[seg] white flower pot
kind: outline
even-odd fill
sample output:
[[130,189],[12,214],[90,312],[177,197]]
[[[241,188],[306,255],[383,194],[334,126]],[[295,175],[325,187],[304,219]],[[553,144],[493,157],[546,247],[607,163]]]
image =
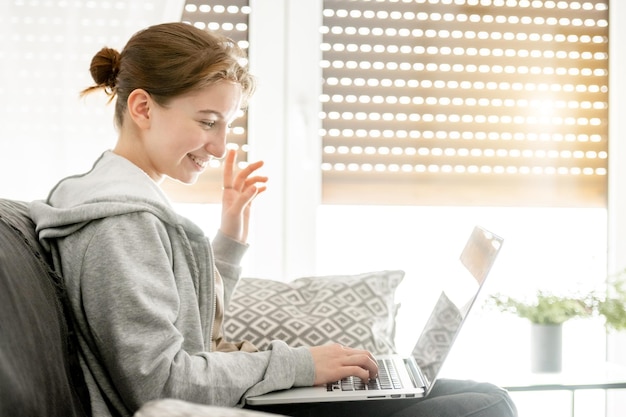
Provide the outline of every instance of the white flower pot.
[[562,324],[558,325],[547,325],[531,323],[530,345],[531,349],[531,371],[535,373],[557,373],[562,371]]

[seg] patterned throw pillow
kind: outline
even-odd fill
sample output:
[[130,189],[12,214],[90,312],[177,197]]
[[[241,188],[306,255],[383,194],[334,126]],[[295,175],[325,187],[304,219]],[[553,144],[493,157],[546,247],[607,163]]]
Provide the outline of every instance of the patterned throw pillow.
[[243,278],[238,285],[227,309],[224,326],[227,338],[231,340],[248,340],[262,350],[273,340],[282,340],[292,346],[313,346],[336,342],[351,347],[366,349],[376,354],[395,353],[395,319],[399,306],[395,301],[395,290],[404,277],[404,271],[379,271],[353,275],[306,277],[287,282],[255,278]]

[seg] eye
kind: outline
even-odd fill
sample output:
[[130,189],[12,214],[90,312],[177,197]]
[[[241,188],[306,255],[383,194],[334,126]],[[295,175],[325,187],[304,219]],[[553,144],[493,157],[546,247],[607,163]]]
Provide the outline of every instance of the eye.
[[205,126],[205,127],[209,129],[214,127],[216,123],[216,121],[201,121],[201,124]]

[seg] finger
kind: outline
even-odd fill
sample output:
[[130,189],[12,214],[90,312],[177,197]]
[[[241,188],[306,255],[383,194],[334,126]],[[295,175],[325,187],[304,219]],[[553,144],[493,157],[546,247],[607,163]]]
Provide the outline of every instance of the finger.
[[344,349],[348,355],[344,364],[352,366],[358,366],[365,370],[369,373],[368,378],[373,378],[377,377],[378,373],[378,365],[376,360],[373,356],[369,351],[344,347]]
[[263,186],[264,187],[257,187],[256,190],[255,194],[248,200],[247,201],[244,207],[244,213],[249,213],[250,210],[253,202],[259,195],[266,191],[267,188]]
[[230,148],[227,152],[223,167],[223,185],[224,189],[233,188],[233,173],[236,156],[236,151]]
[[249,164],[248,165],[246,168],[250,170],[250,172],[252,172],[260,168],[264,165],[264,161],[260,160]]
[[236,178],[238,180],[242,180],[248,177],[255,171],[262,167],[265,163],[262,161],[258,161],[248,165],[240,171],[237,173]]
[[365,382],[367,382],[372,379],[373,379],[369,371],[361,367],[357,366],[344,366],[336,370],[337,372],[332,380],[336,380],[343,379],[349,377],[353,377],[358,378]]
[[360,354],[358,355],[352,355],[347,357],[344,363],[346,365],[353,366],[357,366],[367,371],[370,378],[374,378],[378,373],[378,366],[375,360],[374,360],[367,354]]
[[254,186],[247,187],[239,192],[237,196],[233,201],[230,209],[236,212],[247,209],[259,193],[260,191],[258,187]]
[[247,204],[247,208],[251,205],[252,201],[257,198],[257,196],[265,191],[266,191],[267,187],[263,186],[253,186],[255,187],[255,191],[251,198],[247,199],[246,206]]
[[265,183],[268,181],[268,177],[264,176],[256,176],[248,178],[247,178],[244,183],[244,187],[246,187],[260,183]]
[[353,348],[344,346],[341,347],[345,350],[345,351],[351,355],[365,355],[369,357],[373,360],[375,360],[374,356],[373,355],[370,351],[362,349]]

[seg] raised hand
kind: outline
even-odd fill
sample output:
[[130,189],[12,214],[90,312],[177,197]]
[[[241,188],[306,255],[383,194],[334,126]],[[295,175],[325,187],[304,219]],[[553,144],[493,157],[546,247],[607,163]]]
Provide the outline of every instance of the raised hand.
[[221,232],[235,240],[245,243],[248,236],[248,231],[250,211],[252,200],[258,195],[266,190],[265,184],[269,178],[262,176],[252,176],[253,173],[263,166],[263,161],[258,161],[250,164],[245,168],[235,173],[236,151],[231,149],[227,152],[224,163],[222,207]]

